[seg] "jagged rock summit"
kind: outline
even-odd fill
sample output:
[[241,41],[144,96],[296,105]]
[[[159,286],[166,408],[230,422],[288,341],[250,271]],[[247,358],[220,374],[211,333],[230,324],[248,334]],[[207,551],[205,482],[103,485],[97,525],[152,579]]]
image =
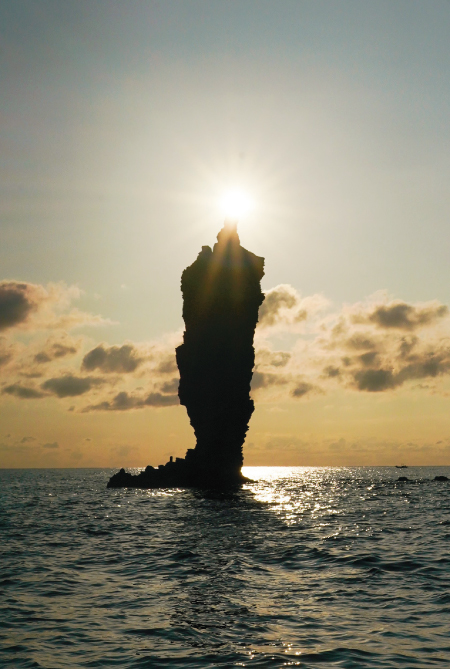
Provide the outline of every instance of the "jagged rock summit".
[[250,386],[255,359],[253,343],[259,308],[264,299],[260,284],[264,271],[264,259],[253,254],[241,246],[235,223],[227,222],[219,233],[213,249],[204,246],[193,264],[184,270],[181,281],[185,330],[183,343],[175,350],[180,375],[179,394],[180,401],[186,408],[197,439],[195,448],[188,450],[185,459],[178,458],[156,468],[148,467],[136,477],[121,470],[110,479],[108,487],[151,487],[186,486],[213,487],[239,484],[246,480],[241,471],[243,460],[243,445],[254,405],[250,397]]

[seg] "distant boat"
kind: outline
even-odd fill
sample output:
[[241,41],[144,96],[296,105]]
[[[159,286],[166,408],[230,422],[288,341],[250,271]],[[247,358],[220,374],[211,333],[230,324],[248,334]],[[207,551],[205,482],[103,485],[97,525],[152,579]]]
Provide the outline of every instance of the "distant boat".
[[399,465],[396,465],[396,468],[401,469],[408,468],[407,465],[403,464]]

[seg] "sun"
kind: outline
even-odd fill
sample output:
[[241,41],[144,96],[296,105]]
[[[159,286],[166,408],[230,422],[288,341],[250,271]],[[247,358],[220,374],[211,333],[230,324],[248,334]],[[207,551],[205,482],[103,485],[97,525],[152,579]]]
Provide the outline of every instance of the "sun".
[[221,197],[219,203],[221,211],[225,218],[231,220],[238,220],[249,214],[254,208],[254,201],[248,193],[240,189],[233,189],[226,191]]

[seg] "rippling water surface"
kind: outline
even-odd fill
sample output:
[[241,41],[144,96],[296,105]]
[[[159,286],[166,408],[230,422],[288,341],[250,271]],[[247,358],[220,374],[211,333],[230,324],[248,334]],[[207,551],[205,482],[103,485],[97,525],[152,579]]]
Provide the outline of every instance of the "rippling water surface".
[[[410,468],[402,472],[393,468],[245,468],[255,482],[232,494],[183,490],[106,490],[106,483],[113,470],[2,470],[0,502],[1,561],[0,666],[15,668],[76,669],[80,667],[169,668],[188,667],[394,667],[450,667],[450,482],[433,482],[435,474],[450,475],[450,468]],[[412,480],[405,484],[396,481],[404,472]]]

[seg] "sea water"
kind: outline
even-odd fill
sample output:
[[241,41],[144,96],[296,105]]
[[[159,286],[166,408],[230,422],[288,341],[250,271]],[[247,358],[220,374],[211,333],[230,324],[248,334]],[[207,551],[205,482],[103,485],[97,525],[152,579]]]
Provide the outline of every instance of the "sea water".
[[[434,482],[435,474],[450,476],[450,468],[339,468],[246,468],[245,473],[256,481],[235,492],[105,489],[112,470],[4,470],[0,472],[0,503],[1,563],[0,666],[13,668],[74,669],[85,667],[161,668],[208,667],[279,667],[418,668],[450,666],[450,482]],[[404,473],[411,480],[403,484],[396,479]]]

